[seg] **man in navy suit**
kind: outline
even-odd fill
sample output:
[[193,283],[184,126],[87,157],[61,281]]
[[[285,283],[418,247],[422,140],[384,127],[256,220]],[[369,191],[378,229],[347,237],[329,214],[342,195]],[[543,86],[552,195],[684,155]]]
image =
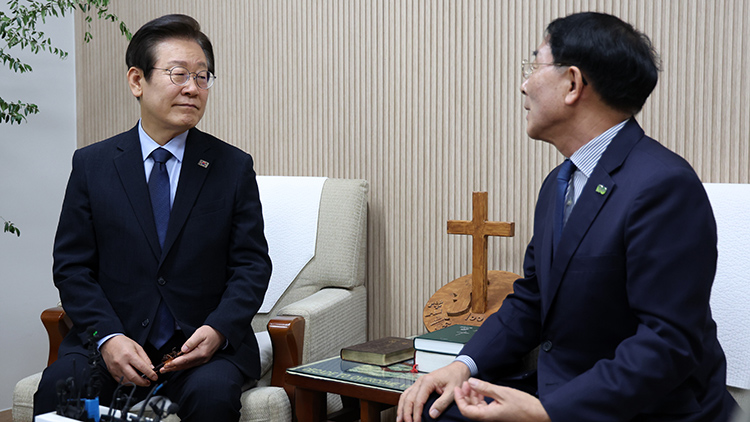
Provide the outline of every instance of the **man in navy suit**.
[[[63,306],[75,325],[60,347],[59,360],[45,370],[35,400],[35,414],[53,411],[56,403],[56,382],[73,376],[80,387],[89,354],[87,328],[98,331],[97,342],[105,375],[100,396],[102,404],[108,405],[118,382],[139,385],[137,396],[144,396],[156,382],[168,381],[160,392],[179,404],[182,421],[239,420],[241,385],[260,376],[259,351],[250,323],[263,301],[271,270],[253,161],[247,153],[195,128],[204,114],[214,77],[214,59],[211,43],[194,19],[183,15],[167,15],[144,24],[133,36],[126,53],[128,85],[140,104],[141,119],[133,129],[76,151],[55,240],[53,275]],[[167,352],[177,349],[185,353],[157,372],[153,369]],[[163,196],[150,184],[160,181]]]
[[[725,387],[726,364],[708,302],[716,266],[716,226],[709,201],[697,175],[686,161],[645,135],[634,118],[658,81],[657,56],[648,38],[614,16],[585,12],[552,21],[531,62],[524,62],[524,93],[529,137],[553,144],[567,161],[551,172],[542,185],[535,210],[533,235],[524,259],[524,278],[515,281],[514,290],[499,310],[487,320],[453,363],[422,377],[401,396],[398,420],[453,420],[586,422],[619,421],[726,421],[736,405]],[[535,394],[508,387],[507,380],[521,358],[539,345]]]

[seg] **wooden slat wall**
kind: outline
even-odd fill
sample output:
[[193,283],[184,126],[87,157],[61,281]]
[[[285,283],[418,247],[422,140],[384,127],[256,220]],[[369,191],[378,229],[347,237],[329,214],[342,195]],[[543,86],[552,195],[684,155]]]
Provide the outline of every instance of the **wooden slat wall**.
[[[552,19],[575,11],[592,10],[614,13],[649,34],[662,57],[663,72],[657,89],[638,118],[648,132],[692,163],[705,182],[749,183],[750,157],[750,55],[750,7],[744,0],[564,1],[532,0],[259,0],[255,1],[131,0],[112,3],[112,10],[134,29],[150,19],[166,13],[179,12],[196,16],[215,45],[218,81],[211,94],[210,107],[200,127],[253,154],[259,174],[365,178],[371,183],[368,266],[368,299],[369,337],[421,334],[421,308],[435,289],[471,270],[469,237],[446,235],[447,219],[471,219],[471,192],[488,190],[490,219],[516,222],[516,238],[491,240],[489,268],[520,272],[537,190],[546,173],[562,159],[555,149],[526,137],[522,105],[520,63],[541,41],[545,25]],[[94,42],[77,47],[79,144],[83,146],[132,127],[139,110],[125,83],[124,51],[127,43],[112,24],[94,22]],[[86,26],[80,17],[77,26],[79,40]]]

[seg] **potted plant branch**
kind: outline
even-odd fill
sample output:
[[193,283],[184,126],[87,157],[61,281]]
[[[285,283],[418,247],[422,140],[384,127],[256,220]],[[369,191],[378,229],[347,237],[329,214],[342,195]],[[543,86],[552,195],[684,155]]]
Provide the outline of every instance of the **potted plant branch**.
[[[129,39],[132,35],[125,24],[115,15],[108,11],[109,0],[11,0],[7,2],[10,9],[8,13],[0,11],[0,62],[16,73],[25,73],[33,71],[32,66],[13,55],[13,49],[28,50],[35,54],[44,51],[64,59],[68,56],[67,52],[55,46],[50,38],[42,31],[37,29],[38,24],[46,22],[46,18],[56,18],[78,11],[85,14],[85,21],[88,27],[84,35],[84,42],[88,43],[92,38],[91,30],[92,16],[118,24],[121,33]],[[9,100],[0,96],[0,124],[20,124],[27,121],[27,116],[40,113],[38,105],[20,100]],[[12,222],[0,216],[4,223],[4,232],[20,235],[20,229]]]

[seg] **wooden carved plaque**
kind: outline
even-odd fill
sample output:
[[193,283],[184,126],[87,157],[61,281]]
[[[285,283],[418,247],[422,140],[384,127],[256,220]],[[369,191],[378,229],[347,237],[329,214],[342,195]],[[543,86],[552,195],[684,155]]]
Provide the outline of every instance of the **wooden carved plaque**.
[[511,272],[501,271],[488,271],[487,307],[485,312],[475,312],[471,311],[472,274],[466,275],[452,281],[439,289],[429,300],[423,310],[423,321],[426,328],[430,332],[456,324],[480,326],[488,316],[497,311],[507,295],[513,292],[513,284],[520,276]]

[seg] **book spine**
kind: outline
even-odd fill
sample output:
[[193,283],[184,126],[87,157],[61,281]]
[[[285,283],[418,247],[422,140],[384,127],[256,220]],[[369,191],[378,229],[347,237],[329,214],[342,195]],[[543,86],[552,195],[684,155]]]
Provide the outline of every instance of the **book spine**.
[[417,350],[415,354],[415,363],[419,372],[430,372],[443,367],[451,363],[455,360],[456,356],[457,355],[429,352]]

